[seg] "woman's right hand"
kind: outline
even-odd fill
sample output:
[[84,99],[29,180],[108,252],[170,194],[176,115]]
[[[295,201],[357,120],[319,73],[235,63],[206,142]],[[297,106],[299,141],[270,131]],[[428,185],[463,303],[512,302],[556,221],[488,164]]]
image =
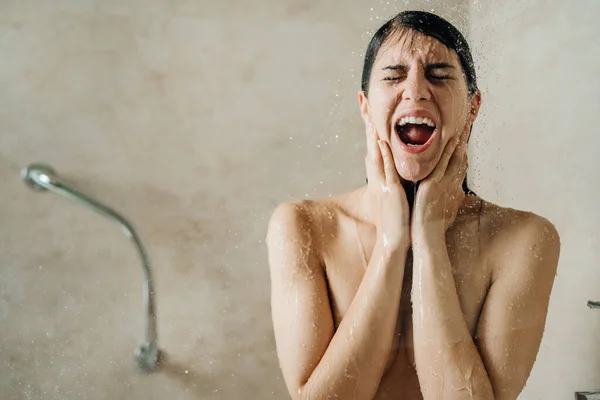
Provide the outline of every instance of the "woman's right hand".
[[389,144],[385,141],[380,139],[373,122],[367,122],[367,155],[365,160],[368,182],[368,189],[371,207],[376,217],[377,239],[382,241],[385,247],[408,248],[411,242],[410,231],[410,211],[406,194],[397,171]]

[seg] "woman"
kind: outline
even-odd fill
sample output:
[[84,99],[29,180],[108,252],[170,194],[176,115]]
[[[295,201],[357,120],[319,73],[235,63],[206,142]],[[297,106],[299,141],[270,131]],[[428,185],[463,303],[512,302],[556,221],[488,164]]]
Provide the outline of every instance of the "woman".
[[366,162],[367,186],[332,198],[291,202],[280,205],[272,215],[267,236],[272,287],[272,311],[278,355],[286,384],[293,399],[515,399],[525,385],[539,348],[560,250],[559,234],[551,223],[538,215],[491,204],[466,189],[467,143],[481,103],[470,51],[464,38],[450,23],[428,12],[402,12],[381,27],[370,42],[366,55],[359,104],[366,129],[367,151]]

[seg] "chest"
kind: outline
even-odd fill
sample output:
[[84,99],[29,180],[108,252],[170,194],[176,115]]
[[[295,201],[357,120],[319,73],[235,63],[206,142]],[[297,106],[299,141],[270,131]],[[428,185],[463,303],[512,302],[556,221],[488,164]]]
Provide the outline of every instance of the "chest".
[[[453,280],[448,279],[446,283],[455,287],[467,325],[474,336],[477,322],[489,287],[491,272],[486,262],[485,249],[480,238],[477,224],[464,223],[446,236],[447,251],[451,266]],[[340,235],[335,244],[331,246],[326,261],[326,270],[331,306],[336,328],[350,306],[361,283],[375,245],[375,230],[358,226],[354,231],[348,229],[345,235]],[[401,332],[410,329],[412,311],[411,294],[413,275],[413,258],[410,250],[406,260],[397,331]]]

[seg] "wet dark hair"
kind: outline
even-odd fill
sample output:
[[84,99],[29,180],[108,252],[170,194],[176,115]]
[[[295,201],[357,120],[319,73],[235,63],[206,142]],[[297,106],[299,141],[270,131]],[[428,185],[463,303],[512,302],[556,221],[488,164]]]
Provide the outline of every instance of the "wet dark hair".
[[464,36],[454,26],[444,19],[434,14],[423,11],[405,11],[398,14],[379,28],[372,38],[367,48],[365,56],[361,82],[361,89],[368,95],[369,82],[374,62],[381,47],[391,35],[400,31],[404,28],[407,28],[436,39],[452,50],[456,52],[458,56],[466,78],[467,88],[469,95],[473,95],[477,90],[476,74],[474,64],[469,46]]
[[[444,19],[434,14],[423,11],[404,11],[389,20],[377,30],[368,45],[365,56],[361,80],[361,89],[368,97],[369,83],[374,62],[382,45],[395,33],[401,32],[405,28],[435,38],[448,48],[456,52],[460,61],[465,77],[469,96],[473,95],[477,90],[476,74],[473,60],[469,46],[465,38],[457,28]],[[467,187],[467,180],[466,175],[463,184],[463,190],[468,194],[476,194]]]

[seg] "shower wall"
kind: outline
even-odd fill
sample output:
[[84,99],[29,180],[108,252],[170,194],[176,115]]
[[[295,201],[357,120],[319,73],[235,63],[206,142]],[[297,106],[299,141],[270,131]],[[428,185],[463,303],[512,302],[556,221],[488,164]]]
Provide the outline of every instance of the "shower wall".
[[[587,390],[600,370],[590,335],[600,318],[583,307],[593,292],[598,253],[592,246],[599,216],[591,208],[599,187],[591,179],[591,146],[582,148],[566,132],[593,140],[591,119],[598,86],[581,49],[591,43],[591,25],[572,36],[565,32],[569,26],[586,27],[574,14],[553,32],[561,12],[532,3],[532,9],[514,17],[512,10],[459,1],[311,2],[299,0],[248,2],[229,0],[217,2],[173,1],[3,0],[0,11],[0,205],[0,399],[287,399],[274,347],[270,315],[270,287],[264,239],[267,221],[274,206],[287,199],[324,196],[352,189],[364,182],[364,142],[357,102],[362,55],[371,33],[388,17],[404,7],[434,10],[468,32],[470,15],[484,97],[482,115],[471,150],[473,187],[494,202],[535,210],[549,217],[562,231],[564,248],[546,338],[525,399],[542,398],[550,374],[554,390],[563,389],[557,371],[573,365],[567,382]],[[32,162],[46,162],[79,189],[108,204],[132,220],[146,244],[155,270],[160,346],[166,355],[163,369],[151,375],[137,371],[131,353],[143,338],[142,272],[134,249],[116,226],[79,205],[49,193],[35,194],[19,180],[20,169]],[[537,54],[525,70],[507,61],[530,54],[515,47],[522,42]],[[513,133],[527,128],[527,135],[504,141],[508,123]],[[577,118],[567,109],[582,98]],[[558,60],[548,58],[556,48],[566,55]],[[579,67],[577,74],[563,76],[571,64]],[[532,36],[526,43],[521,32]]]
[[[288,397],[275,354],[270,312],[270,286],[264,239],[268,219],[275,205],[288,199],[327,195],[351,189],[364,182],[364,143],[357,102],[361,55],[371,31],[402,6],[432,7],[466,28],[467,2],[454,2],[451,9],[434,2],[310,2],[301,0],[248,2],[244,1],[89,0],[31,1],[3,0],[0,11],[0,199],[0,399],[280,399]],[[78,189],[108,204],[132,220],[146,244],[156,273],[159,343],[166,355],[165,368],[151,376],[137,371],[131,353],[143,338],[142,271],[134,249],[116,226],[79,205],[49,193],[36,194],[24,186],[19,177],[20,169],[32,162],[46,162]]]
[[600,220],[597,203],[600,196],[600,187],[597,175],[600,170],[598,128],[600,104],[600,77],[597,70],[600,65],[600,25],[596,22],[600,11],[600,2],[585,0],[569,3],[558,0],[513,2],[481,1],[470,2],[470,39],[473,45],[483,97],[481,112],[474,130],[470,152],[471,177],[474,187],[485,197],[504,206],[532,211],[544,216],[554,223],[560,233],[562,245],[560,262],[551,299],[546,329],[539,355],[526,388],[520,399],[567,399],[573,397],[573,392],[600,389],[600,310],[591,310],[586,307],[587,300],[600,300],[600,253],[598,249]]

